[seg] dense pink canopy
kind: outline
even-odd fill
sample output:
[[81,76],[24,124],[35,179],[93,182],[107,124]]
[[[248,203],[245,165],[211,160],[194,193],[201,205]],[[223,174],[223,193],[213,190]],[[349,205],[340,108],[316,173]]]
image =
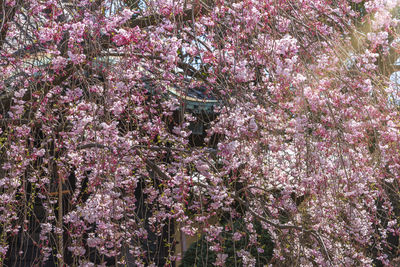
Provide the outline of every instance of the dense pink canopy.
[[[253,266],[257,262],[250,252],[250,247],[259,246],[260,237],[252,227],[255,220],[269,232],[274,243],[274,253],[271,263],[277,266],[371,266],[374,259],[388,266],[395,266],[400,254],[387,237],[398,238],[400,210],[399,108],[395,101],[399,96],[395,84],[390,84],[389,75],[397,69],[394,64],[399,48],[399,0],[314,0],[283,1],[279,0],[204,1],[163,0],[133,1],[89,0],[49,1],[29,0],[0,0],[0,74],[1,131],[0,222],[0,262],[5,260],[12,238],[18,235],[29,240],[30,221],[35,215],[34,206],[42,205],[46,216],[40,223],[40,236],[35,242],[41,253],[38,261],[43,262],[54,253],[62,265],[67,250],[74,256],[73,264],[90,266],[89,248],[102,255],[124,261],[128,253],[139,266],[152,261],[141,242],[148,237],[148,232],[161,233],[172,220],[185,235],[206,234],[211,250],[218,254],[216,264],[224,265],[224,257],[221,233],[230,227],[221,224],[219,218],[228,217],[231,222],[243,219],[249,237],[247,247],[236,253],[243,265]],[[213,121],[206,125],[207,135],[202,146],[192,145],[191,126],[203,117],[188,111],[186,97],[191,89],[202,87],[205,100],[199,100],[199,106],[212,103]],[[173,252],[174,240],[171,236],[167,263],[180,257]],[[139,210],[144,207],[150,212],[146,219]],[[240,240],[241,233],[232,231],[231,235]]]

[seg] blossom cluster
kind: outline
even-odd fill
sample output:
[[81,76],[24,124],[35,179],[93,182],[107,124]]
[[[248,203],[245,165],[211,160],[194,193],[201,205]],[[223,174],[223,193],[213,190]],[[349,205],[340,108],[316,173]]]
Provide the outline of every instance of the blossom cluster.
[[[388,0],[286,1],[251,0],[236,1],[168,1],[152,0],[136,5],[128,1],[60,1],[5,1],[0,10],[5,20],[0,31],[0,130],[0,264],[12,258],[14,237],[30,240],[40,253],[37,262],[55,259],[60,264],[89,266],[135,261],[136,266],[159,266],[180,258],[173,251],[178,241],[172,230],[177,229],[188,236],[204,235],[210,249],[216,256],[214,265],[223,266],[229,257],[224,251],[224,233],[229,232],[233,243],[245,242],[247,246],[235,251],[235,259],[245,266],[256,266],[264,249],[255,222],[268,232],[274,244],[274,251],[269,263],[281,266],[368,266],[379,263],[393,267],[399,255],[391,239],[399,240],[400,214],[399,202],[400,150],[399,108],[389,102],[393,89],[388,80],[398,53],[399,1]],[[195,99],[188,92],[204,87],[204,97]],[[196,123],[203,123],[204,133],[199,138],[193,130]],[[246,224],[240,232],[233,227],[235,220]],[[211,102],[213,111],[200,110]],[[164,253],[158,253],[155,248],[163,247]],[[199,108],[190,111],[190,104]]]

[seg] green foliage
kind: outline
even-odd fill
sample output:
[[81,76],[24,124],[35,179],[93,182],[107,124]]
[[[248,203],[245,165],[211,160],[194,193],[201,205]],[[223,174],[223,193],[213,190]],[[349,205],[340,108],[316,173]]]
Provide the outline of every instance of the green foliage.
[[365,1],[360,1],[362,2],[356,3],[351,1],[350,4],[351,7],[353,11],[357,12],[360,16],[360,18],[364,17],[367,13],[365,7]]
[[[221,235],[222,239],[223,253],[228,255],[224,266],[242,266],[241,258],[237,256],[237,252],[243,249],[250,251],[251,255],[256,259],[256,266],[263,266],[267,264],[272,257],[274,245],[267,230],[262,229],[261,224],[257,222],[253,222],[258,237],[259,247],[249,245],[249,236],[243,220],[237,220],[233,225],[234,230],[226,230],[230,228],[226,226]],[[184,254],[182,261],[181,267],[185,267],[194,266],[198,267],[213,266],[216,260],[216,253],[208,248],[212,245],[202,236],[198,241],[193,243]],[[238,241],[234,241],[232,238],[233,232],[240,232],[244,234],[242,238]],[[265,250],[261,253],[258,252],[258,248]]]
[[137,9],[139,6],[139,2],[141,1],[137,0],[124,0],[124,2],[129,8],[133,9]]
[[206,237],[202,236],[201,239],[196,242],[192,243],[191,245],[185,253],[183,257],[181,267],[198,266],[198,267],[203,266],[212,266],[216,259],[216,255],[215,252],[211,251],[209,248],[209,244],[205,238]]

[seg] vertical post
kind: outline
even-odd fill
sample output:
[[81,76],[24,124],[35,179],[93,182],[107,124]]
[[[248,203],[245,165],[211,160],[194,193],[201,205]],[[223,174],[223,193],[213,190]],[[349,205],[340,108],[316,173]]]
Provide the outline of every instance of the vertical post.
[[[63,180],[64,178],[62,174],[58,173],[58,211],[57,228],[62,230],[63,226],[63,202],[62,204],[63,199],[62,188]],[[64,255],[63,238],[63,232],[59,231],[57,239],[58,241],[58,247],[57,245],[58,252],[57,254],[58,266],[62,267],[64,264],[63,259]],[[61,256],[60,258],[58,254],[62,255]]]
[[186,242],[186,238],[184,232],[183,233],[182,228],[180,228],[180,236],[181,248],[182,258],[183,256],[183,255],[186,251],[187,247]]

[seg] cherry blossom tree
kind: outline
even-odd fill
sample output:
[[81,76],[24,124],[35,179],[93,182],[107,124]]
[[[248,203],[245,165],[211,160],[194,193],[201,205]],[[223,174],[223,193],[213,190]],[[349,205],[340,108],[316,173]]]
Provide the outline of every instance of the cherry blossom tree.
[[[12,264],[11,258],[21,261],[28,253],[26,243],[36,247],[35,264],[56,260],[59,265],[82,266],[129,264],[133,266],[173,265],[181,256],[174,251],[177,242],[174,229],[188,236],[203,235],[216,257],[215,265],[224,265],[227,256],[224,252],[224,237],[231,236],[234,243],[246,238],[246,245],[234,252],[236,265],[255,266],[258,262],[252,247],[262,254],[261,237],[255,229],[256,223],[268,232],[275,246],[270,265],[283,266],[395,266],[399,261],[400,174],[398,93],[388,76],[397,69],[395,63],[399,48],[399,0],[342,0],[294,1],[250,0],[234,1],[212,0],[46,0],[0,0],[0,53],[1,164],[0,263]],[[199,104],[213,103],[212,117],[204,126],[206,130],[200,145],[193,142],[192,126],[204,119],[205,114],[188,107],[188,100]],[[201,95],[194,97],[190,92],[202,88]],[[244,223],[240,231],[233,224],[240,221]],[[155,246],[164,246],[163,253]],[[150,235],[158,240],[150,242]]]

